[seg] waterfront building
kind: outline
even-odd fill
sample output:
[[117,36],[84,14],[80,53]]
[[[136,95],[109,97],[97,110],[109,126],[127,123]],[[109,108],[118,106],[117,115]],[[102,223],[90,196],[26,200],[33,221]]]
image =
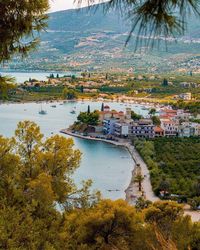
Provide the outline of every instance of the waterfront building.
[[124,112],[120,111],[121,112],[118,112],[114,110],[110,111],[100,111],[99,114],[99,120],[102,124],[105,120],[115,119],[119,119],[117,120],[123,121],[125,120],[125,116]]
[[108,105],[104,106],[104,110],[103,111],[99,111],[99,119],[102,124],[105,120],[115,119],[119,120],[121,122],[126,122],[131,121],[131,108],[126,108],[126,112],[125,113],[122,111],[117,112],[116,110],[110,110],[110,108]]
[[129,136],[129,126],[131,126],[127,123],[122,123],[118,122],[114,124],[114,135],[118,137],[123,137],[125,138]]
[[104,134],[110,135],[114,134],[115,130],[115,124],[120,120],[113,118],[109,119],[105,119],[103,122],[103,130]]
[[164,135],[164,130],[159,126],[155,126],[154,129],[155,137],[163,137]]
[[154,130],[154,126],[151,120],[147,119],[142,119],[137,122],[118,122],[114,123],[114,135],[118,137],[129,137],[150,138],[154,138],[155,134]]
[[173,136],[177,136],[178,134],[178,122],[174,121],[171,119],[164,119],[162,118],[160,119],[161,123],[161,127],[164,131],[164,136],[169,137]]
[[129,134],[131,137],[148,138],[154,138],[155,136],[154,126],[151,119],[142,119],[137,122],[134,122],[130,124],[129,130]]

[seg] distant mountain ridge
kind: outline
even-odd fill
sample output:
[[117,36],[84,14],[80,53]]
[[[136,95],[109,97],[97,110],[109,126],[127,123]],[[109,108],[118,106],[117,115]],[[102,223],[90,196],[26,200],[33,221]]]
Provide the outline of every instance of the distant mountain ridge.
[[119,12],[113,9],[106,12],[104,10],[104,3],[90,8],[86,7],[78,10],[71,10],[61,11],[49,14],[49,18],[47,31],[41,34],[41,44],[36,52],[33,52],[23,63],[18,58],[8,65],[12,69],[43,70],[123,70],[131,69],[140,72],[152,72],[175,71],[184,69],[193,70],[193,65],[196,70],[196,65],[191,64],[191,61],[197,61],[200,53],[200,20],[193,16],[189,19],[188,30],[184,37],[179,39],[178,43],[170,41],[168,44],[168,51],[165,46],[148,51],[143,47],[135,53],[135,46],[134,39],[130,41],[127,47],[124,47],[126,39],[131,28],[130,22],[124,18],[120,17]]
[[104,4],[99,4],[91,7],[86,7],[78,9],[74,9],[63,11],[55,12],[50,14],[48,24],[50,29],[56,30],[71,31],[90,31],[92,30],[96,32],[99,31],[107,31],[123,32],[131,27],[127,27],[126,24],[119,15],[118,11],[114,10],[111,10],[107,12],[104,9]]

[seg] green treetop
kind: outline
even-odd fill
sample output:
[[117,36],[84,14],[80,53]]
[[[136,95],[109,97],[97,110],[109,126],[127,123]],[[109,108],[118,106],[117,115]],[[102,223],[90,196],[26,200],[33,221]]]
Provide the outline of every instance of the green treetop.
[[78,121],[82,123],[87,125],[91,125],[95,126],[98,125],[99,119],[99,115],[97,111],[93,111],[95,112],[89,112],[91,113],[85,112],[81,112],[77,118]]
[[10,59],[13,54],[17,53],[22,55],[26,55],[31,49],[35,47],[38,42],[37,36],[39,31],[43,30],[46,26],[47,15],[46,13],[49,7],[49,0],[37,0],[31,1],[21,0],[19,1],[7,0],[5,1],[0,1],[0,22],[1,26],[0,47],[0,62]]

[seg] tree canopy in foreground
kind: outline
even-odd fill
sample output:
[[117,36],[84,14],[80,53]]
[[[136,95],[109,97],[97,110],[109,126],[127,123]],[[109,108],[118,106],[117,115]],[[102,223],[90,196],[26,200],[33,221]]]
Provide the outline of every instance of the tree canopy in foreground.
[[46,25],[47,16],[46,13],[49,7],[49,0],[22,0],[18,1],[8,0],[1,0],[0,3],[0,63],[6,60],[9,60],[13,54],[18,53],[16,54],[26,55],[38,42],[37,35],[38,37],[38,32],[44,29]]
[[142,202],[137,204],[137,209],[122,200],[113,201],[100,199],[99,192],[90,192],[91,180],[85,181],[82,187],[77,188],[73,180],[73,174],[79,165],[81,155],[80,151],[73,148],[73,140],[57,135],[45,139],[36,124],[29,121],[19,122],[13,138],[0,137],[0,249],[13,249],[18,250],[31,249],[57,250],[61,249],[72,250],[116,249],[121,250],[149,250],[154,249],[161,250],[168,249],[173,250],[200,249],[200,223],[192,223],[189,216],[183,216],[182,206],[174,202],[158,202],[154,204]]

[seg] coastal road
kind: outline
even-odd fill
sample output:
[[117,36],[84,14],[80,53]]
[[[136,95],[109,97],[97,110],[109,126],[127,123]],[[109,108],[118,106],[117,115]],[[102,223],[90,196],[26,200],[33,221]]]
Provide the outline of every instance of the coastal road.
[[[159,198],[154,194],[151,183],[150,178],[149,170],[148,169],[146,164],[143,160],[139,154],[136,150],[134,146],[133,146],[128,143],[127,142],[126,146],[128,149],[133,158],[136,163],[136,164],[140,164],[141,169],[142,173],[143,176],[144,174],[144,180],[142,184],[143,189],[146,199],[151,201],[154,202],[159,200]],[[134,183],[133,184],[134,186]]]

